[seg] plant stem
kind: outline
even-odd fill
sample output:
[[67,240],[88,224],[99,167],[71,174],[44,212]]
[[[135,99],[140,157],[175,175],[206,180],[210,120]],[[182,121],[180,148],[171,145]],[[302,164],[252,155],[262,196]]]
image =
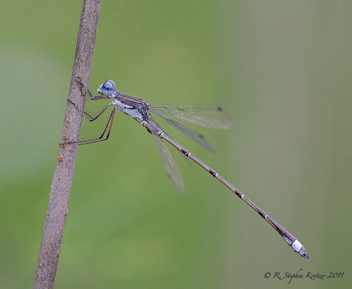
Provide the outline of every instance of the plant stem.
[[[34,287],[36,289],[47,289],[53,288],[56,274],[65,222],[68,211],[68,206],[77,152],[78,144],[72,144],[68,145],[60,145],[57,160],[55,171],[52,183],[49,202],[44,229],[38,261]],[[101,0],[84,0],[83,3],[75,54],[73,69],[68,98],[83,110],[85,99],[81,94],[80,86],[76,84],[76,78],[88,86],[90,72],[101,5]],[[81,126],[82,114],[68,101],[63,125],[60,143],[79,140]]]

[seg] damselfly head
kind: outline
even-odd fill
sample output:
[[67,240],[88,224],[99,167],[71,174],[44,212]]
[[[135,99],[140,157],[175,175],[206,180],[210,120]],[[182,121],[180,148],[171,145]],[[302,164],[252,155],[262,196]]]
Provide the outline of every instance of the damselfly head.
[[100,89],[96,90],[101,94],[108,97],[112,94],[116,87],[116,85],[114,81],[110,80],[105,82],[98,88]]

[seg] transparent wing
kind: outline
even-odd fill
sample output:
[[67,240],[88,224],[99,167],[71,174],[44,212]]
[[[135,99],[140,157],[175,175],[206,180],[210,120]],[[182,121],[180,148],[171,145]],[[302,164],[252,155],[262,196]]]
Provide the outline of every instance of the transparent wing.
[[173,120],[157,111],[151,108],[150,111],[156,114],[161,117],[171,125],[177,129],[203,147],[214,154],[215,151],[208,141],[205,139],[203,135],[197,132],[174,120]]
[[181,121],[185,122],[202,127],[206,128],[215,129],[226,129],[232,127],[234,123],[232,116],[221,107],[217,106],[180,106],[158,105],[152,105],[151,108],[157,111],[165,113]]
[[157,136],[153,135],[157,145],[157,147],[163,162],[165,171],[166,171],[168,177],[175,188],[179,193],[183,193],[184,191],[184,185],[181,171],[171,153],[162,139],[161,139]]

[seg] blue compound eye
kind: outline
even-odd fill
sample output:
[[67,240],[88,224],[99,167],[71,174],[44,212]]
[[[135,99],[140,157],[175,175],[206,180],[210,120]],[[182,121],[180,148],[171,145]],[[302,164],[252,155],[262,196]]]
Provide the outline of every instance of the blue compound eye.
[[106,96],[110,96],[113,92],[116,87],[115,83],[111,80],[104,82],[100,87],[99,86],[98,92]]

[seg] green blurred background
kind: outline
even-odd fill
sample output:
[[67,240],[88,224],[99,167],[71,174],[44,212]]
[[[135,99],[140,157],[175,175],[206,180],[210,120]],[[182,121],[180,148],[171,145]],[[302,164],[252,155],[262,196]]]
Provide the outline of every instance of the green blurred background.
[[[223,105],[235,118],[235,127],[225,131],[200,130],[215,147],[217,154],[213,155],[167,126],[163,126],[177,141],[222,174],[298,238],[306,247],[312,258],[310,263],[295,254],[272,228],[222,185],[195,165],[189,166],[176,154],[184,176],[186,192],[180,196],[168,181],[152,137],[134,121],[121,114],[116,115],[111,139],[107,142],[79,148],[55,288],[259,288],[283,288],[290,281],[264,277],[265,272],[316,273],[345,272],[343,278],[319,280],[293,279],[289,288],[351,288],[351,225],[352,99],[351,95],[352,45],[352,1],[227,1],[223,0],[169,1],[126,1],[103,1],[89,86],[94,92],[104,80],[114,79],[119,90],[143,98],[152,104],[193,105]],[[82,1],[3,1],[0,5],[1,142],[0,221],[0,288],[31,288],[33,283],[69,87]],[[89,124],[85,123],[83,129],[90,130]]]

